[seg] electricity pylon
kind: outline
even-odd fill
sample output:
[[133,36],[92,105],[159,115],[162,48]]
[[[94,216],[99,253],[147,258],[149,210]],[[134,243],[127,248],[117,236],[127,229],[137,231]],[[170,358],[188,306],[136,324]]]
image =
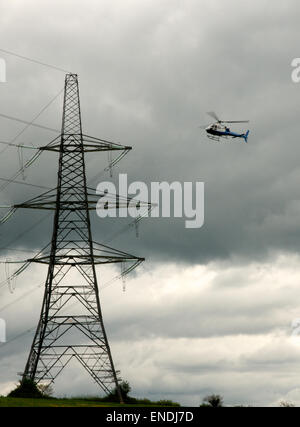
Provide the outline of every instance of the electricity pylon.
[[[96,265],[103,264],[129,262],[134,266],[145,260],[92,241],[92,236],[89,211],[96,208],[96,196],[87,185],[85,165],[85,152],[121,150],[121,155],[132,148],[84,135],[82,131],[78,78],[76,74],[67,74],[65,80],[62,131],[61,135],[46,146],[39,149],[59,152],[58,187],[27,202],[16,206],[14,208],[51,209],[55,210],[52,240],[50,246],[50,251],[41,253],[28,261],[49,265],[42,308],[40,318],[23,376],[23,380],[30,379],[37,383],[52,383],[73,357],[78,360],[106,394],[116,388],[122,403],[118,377],[114,365],[102,317],[96,271]],[[109,207],[115,208],[128,206],[128,201],[120,203],[120,198],[118,197]]]

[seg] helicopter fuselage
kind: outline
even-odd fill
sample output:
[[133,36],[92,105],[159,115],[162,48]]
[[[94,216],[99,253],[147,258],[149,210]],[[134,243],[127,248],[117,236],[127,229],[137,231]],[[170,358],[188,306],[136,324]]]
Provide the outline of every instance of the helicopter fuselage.
[[246,140],[244,141],[247,142],[249,131],[245,132],[247,133],[241,133],[243,134],[232,132],[228,127],[220,125],[221,124],[213,124],[206,128],[206,130],[207,134],[217,138],[222,137],[242,138]]

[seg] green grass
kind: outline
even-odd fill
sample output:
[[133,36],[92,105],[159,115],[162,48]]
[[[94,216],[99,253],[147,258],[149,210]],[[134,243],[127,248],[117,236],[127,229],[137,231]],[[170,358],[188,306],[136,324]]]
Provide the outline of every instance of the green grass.
[[43,399],[18,398],[0,397],[0,407],[137,407],[160,406],[164,407],[176,406],[180,405],[173,402],[168,401],[152,402],[146,399],[141,400],[133,404],[129,404],[121,405],[116,403],[102,402],[95,398],[72,398],[68,399],[64,398],[60,399],[55,398]]

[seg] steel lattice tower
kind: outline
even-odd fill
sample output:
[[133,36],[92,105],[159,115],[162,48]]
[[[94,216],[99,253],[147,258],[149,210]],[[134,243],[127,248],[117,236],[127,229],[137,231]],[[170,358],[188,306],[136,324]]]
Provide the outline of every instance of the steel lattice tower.
[[[122,150],[121,156],[131,148],[84,135],[82,129],[78,81],[77,74],[66,74],[61,135],[46,146],[39,149],[59,152],[58,187],[26,203],[14,206],[19,208],[55,209],[52,240],[47,253],[41,253],[29,261],[49,265],[42,308],[40,318],[23,376],[23,380],[30,379],[38,383],[52,383],[72,358],[76,358],[106,394],[116,387],[122,402],[119,384],[103,322],[99,297],[99,292],[95,265],[100,264],[132,262],[134,266],[144,260],[142,259],[97,243],[92,240],[90,217],[90,210],[96,207],[95,193],[87,186],[85,163],[85,152]],[[118,196],[114,203],[114,207],[121,207]],[[73,274],[74,269],[78,275]]]

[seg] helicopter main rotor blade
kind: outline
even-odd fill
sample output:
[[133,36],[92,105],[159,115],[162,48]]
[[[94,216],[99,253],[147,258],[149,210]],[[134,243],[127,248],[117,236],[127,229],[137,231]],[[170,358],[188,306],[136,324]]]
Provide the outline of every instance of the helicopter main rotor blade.
[[207,114],[213,118],[219,123],[249,123],[249,120],[242,120],[236,121],[238,120],[232,121],[228,121],[220,120],[216,113],[212,111],[213,112],[207,112]]
[[207,112],[207,114],[219,122],[220,122],[220,120],[216,114],[215,112]]
[[219,121],[222,123],[249,123],[249,120],[245,120],[247,121]]
[[208,128],[209,124],[207,125],[200,125],[199,128],[204,129],[204,130]]

